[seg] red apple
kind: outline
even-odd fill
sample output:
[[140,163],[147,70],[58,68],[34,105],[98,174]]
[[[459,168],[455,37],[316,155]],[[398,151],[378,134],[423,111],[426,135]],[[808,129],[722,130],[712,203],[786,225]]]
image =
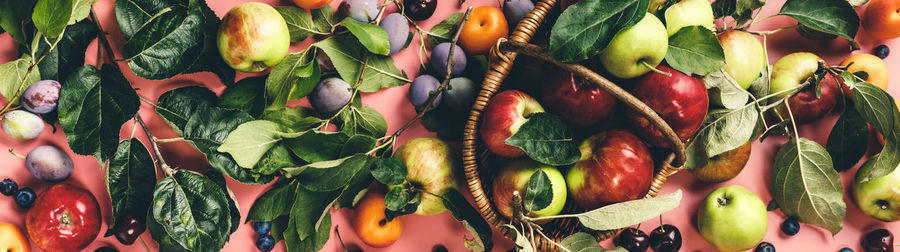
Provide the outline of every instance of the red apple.
[[100,231],[102,219],[99,204],[93,195],[87,190],[67,184],[58,184],[49,188],[37,197],[32,207],[26,214],[25,224],[28,235],[31,241],[40,248],[47,251],[77,251],[85,248],[96,238]]
[[553,67],[544,72],[549,72],[544,79],[542,87],[542,103],[553,113],[559,115],[573,126],[582,127],[592,125],[609,116],[609,115],[616,103],[616,99],[598,86],[584,80],[576,76],[572,73],[556,67]]
[[608,204],[643,198],[649,190],[654,170],[654,164],[647,146],[636,136],[628,131],[620,129],[611,129],[585,139],[579,147],[581,158],[568,172],[566,178],[569,193],[575,201],[587,210],[595,209]]
[[483,122],[481,128],[481,135],[488,149],[498,155],[506,157],[520,157],[525,155],[524,151],[517,147],[505,144],[504,141],[517,132],[522,125],[527,122],[530,115],[544,111],[543,107],[532,97],[522,92],[515,90],[506,90],[495,95],[489,102],[484,110]]
[[[816,98],[815,86],[808,86],[790,98],[788,100],[794,119],[797,124],[803,124],[815,121],[823,117],[827,114],[834,108],[841,97],[836,83],[833,78],[826,76],[820,84],[821,90],[821,96]],[[782,109],[781,114],[786,117],[788,115],[786,110]]]
[[[662,65],[657,67],[660,71],[670,73],[671,77],[660,74],[649,74],[645,76],[632,86],[629,92],[659,114],[671,127],[682,141],[686,140],[698,130],[706,116],[709,102],[706,87],[700,78],[686,75],[667,66]],[[638,134],[653,147],[668,148],[672,144],[652,125],[649,120],[635,111],[628,109],[626,115]]]

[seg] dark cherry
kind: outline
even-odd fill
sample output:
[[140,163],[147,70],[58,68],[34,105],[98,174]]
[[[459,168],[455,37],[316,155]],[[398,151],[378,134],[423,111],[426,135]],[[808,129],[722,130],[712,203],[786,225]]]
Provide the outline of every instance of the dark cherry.
[[438,244],[431,250],[434,252],[448,252],[448,250],[445,246]]
[[893,252],[893,245],[894,240],[893,236],[891,232],[885,229],[877,229],[866,234],[863,238],[861,242],[862,247],[865,252]]
[[634,228],[626,228],[621,231],[614,241],[614,244],[623,248],[630,252],[646,252],[650,245],[650,239],[648,235],[642,231]]
[[437,0],[405,0],[404,2],[405,14],[411,19],[416,21],[420,21],[425,20],[431,17],[435,11],[437,3]]
[[115,236],[117,240],[123,244],[128,245],[133,244],[136,239],[145,231],[146,227],[144,223],[136,219],[132,214],[127,214],[120,217],[115,227]]
[[649,236],[649,240],[650,246],[654,252],[672,252],[679,251],[682,245],[682,237],[678,228],[672,225],[666,224],[653,230]]
[[112,247],[99,247],[101,248],[97,248],[94,252],[118,252],[118,250]]

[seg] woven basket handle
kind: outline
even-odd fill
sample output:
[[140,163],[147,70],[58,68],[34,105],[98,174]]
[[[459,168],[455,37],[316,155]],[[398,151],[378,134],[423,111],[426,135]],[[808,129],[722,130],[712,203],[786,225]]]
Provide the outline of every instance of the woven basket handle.
[[654,110],[638,99],[611,81],[596,73],[584,66],[577,64],[564,63],[554,59],[546,54],[544,48],[528,43],[500,39],[493,50],[496,56],[501,58],[506,57],[505,52],[514,52],[530,56],[553,64],[573,73],[578,76],[596,85],[623,103],[649,120],[652,125],[659,130],[668,141],[672,143],[672,151],[675,156],[674,163],[670,164],[675,167],[681,167],[685,161],[685,155],[684,144],[673,130]]

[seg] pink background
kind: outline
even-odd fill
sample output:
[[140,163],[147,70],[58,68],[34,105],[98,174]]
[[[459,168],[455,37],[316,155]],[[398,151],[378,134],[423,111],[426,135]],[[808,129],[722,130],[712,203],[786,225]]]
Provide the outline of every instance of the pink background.
[[[663,216],[663,222],[673,224],[680,228],[684,240],[683,251],[709,251],[714,250],[699,234],[693,224],[700,201],[711,191],[721,186],[734,184],[743,186],[757,194],[765,202],[770,201],[771,166],[777,147],[788,140],[783,137],[772,137],[764,143],[754,143],[751,160],[738,177],[725,183],[710,185],[700,183],[686,172],[677,173],[665,184],[662,194],[679,189],[686,191],[679,207]],[[841,174],[844,183],[847,214],[843,230],[833,237],[824,229],[802,224],[800,233],[789,238],[778,230],[785,217],[778,211],[769,213],[768,231],[764,240],[773,243],[779,251],[836,251],[844,246],[859,251],[859,241],[862,234],[876,228],[885,227],[895,232],[900,231],[900,223],[883,223],[864,215],[849,197],[856,167]],[[358,245],[367,251],[427,251],[437,244],[444,244],[451,251],[464,251],[463,236],[468,235],[467,230],[447,213],[429,217],[409,215],[401,217],[404,229],[402,237],[391,247],[380,249],[370,248],[361,243],[347,220],[353,211],[343,210],[334,213],[333,224],[340,232],[345,243]],[[879,44],[887,44],[900,55],[900,40],[878,41],[861,29],[857,38],[864,49],[850,53],[848,43],[842,39],[823,42],[803,39],[794,31],[784,31],[768,37],[769,63],[773,62],[783,55],[799,51],[810,51],[824,58],[831,64],[837,64],[851,54],[870,51]],[[71,154],[62,131],[53,132],[48,125],[41,137],[31,141],[18,141],[0,133],[0,145],[13,148],[23,154],[40,145],[49,144],[60,146],[72,156],[76,163],[75,175],[65,182],[81,185],[93,192],[100,202],[104,218],[109,218],[109,200],[103,181],[103,172],[94,158]],[[404,99],[408,88],[402,86],[363,96],[363,102],[385,115],[391,133],[415,115],[414,108]],[[126,76],[138,90],[139,95],[154,101],[162,93],[177,87],[199,83],[221,93],[224,87],[212,73],[181,75],[169,80],[151,81],[136,76],[129,70],[124,70]],[[162,144],[162,153],[170,164],[183,169],[202,170],[210,167],[200,153],[184,143]],[[27,172],[21,159],[7,154],[0,154],[0,178],[10,177],[19,183],[21,187],[33,187],[39,194],[51,184],[36,180]],[[109,33],[117,58],[122,58],[120,51],[124,41],[115,23],[112,0],[102,0],[94,6],[105,30]],[[227,184],[235,192],[241,213],[245,217],[255,199],[268,189],[269,185],[248,186],[229,179]],[[255,234],[250,224],[242,224],[223,250],[230,251],[255,251]],[[0,222],[10,222],[24,230],[24,211],[16,207],[11,197],[0,197]],[[831,116],[814,124],[800,127],[801,135],[824,144],[836,117]],[[140,112],[150,125],[152,131],[160,138],[176,137],[173,131],[161,121],[149,105],[143,103]],[[441,0],[433,18],[418,24],[427,29],[452,13],[461,11],[453,0]],[[409,49],[394,56],[396,65],[410,74],[417,72],[418,61],[415,49]],[[102,246],[114,246],[123,251],[144,251],[139,241],[129,247],[120,244],[112,237],[99,237],[87,250],[91,251]],[[6,62],[18,56],[12,39],[6,34],[0,36],[0,62]],[[797,24],[791,18],[776,17],[755,25],[751,30],[762,31]],[[210,0],[209,4],[220,17],[231,8],[245,0]],[[400,143],[415,137],[434,136],[417,123],[399,139]],[[512,243],[495,231],[495,251],[504,251],[512,247]],[[784,1],[772,0],[763,8],[761,17],[778,12]],[[894,76],[900,66],[900,56],[894,55],[885,59]],[[86,64],[96,64],[97,41],[88,48]],[[333,231],[331,239],[322,251],[342,251]],[[497,0],[468,0],[464,6],[497,5]],[[893,94],[900,92],[900,79],[895,76],[891,81],[888,91]],[[660,224],[654,218],[643,225],[642,230],[648,232]],[[264,0],[271,5],[290,5],[288,0]],[[130,121],[121,130],[123,136],[128,137],[133,127]],[[155,244],[146,231],[141,237],[155,250]],[[309,41],[292,45],[292,51],[298,51],[307,46]],[[143,132],[138,132],[137,137],[146,142]],[[276,245],[276,251],[284,250],[283,243]],[[611,241],[600,243],[606,247],[611,247]],[[417,40],[413,40],[410,48],[418,46]],[[238,80],[250,75],[239,73]],[[105,222],[101,234],[106,231]],[[336,0],[332,6],[340,3]]]

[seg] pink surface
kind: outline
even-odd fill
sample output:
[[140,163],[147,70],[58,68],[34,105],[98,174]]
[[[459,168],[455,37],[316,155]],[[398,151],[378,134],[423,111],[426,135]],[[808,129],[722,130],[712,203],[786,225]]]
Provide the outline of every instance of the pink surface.
[[[737,178],[721,184],[707,185],[698,182],[686,172],[675,174],[665,185],[661,193],[668,193],[678,189],[686,191],[679,207],[663,216],[663,222],[674,224],[681,229],[684,241],[683,251],[715,251],[699,234],[693,224],[700,201],[711,191],[721,186],[734,184],[744,186],[758,195],[766,202],[771,200],[770,192],[771,168],[777,147],[788,140],[783,137],[772,137],[764,143],[754,143],[751,161]],[[801,232],[793,237],[786,237],[778,228],[785,218],[780,212],[770,212],[768,231],[765,240],[774,244],[779,251],[836,251],[844,246],[859,251],[859,240],[863,233],[878,227],[885,227],[896,233],[900,230],[900,223],[883,223],[864,215],[849,196],[855,168],[841,174],[844,183],[847,214],[843,231],[832,237],[828,231],[809,225],[801,225]],[[348,221],[351,211],[341,210],[333,214],[334,227],[339,230],[345,243],[361,245],[365,251],[427,251],[437,244],[443,244],[451,251],[464,251],[463,236],[467,235],[467,230],[447,213],[434,216],[402,216],[403,236],[391,247],[380,249],[368,248],[361,243]],[[92,191],[101,203],[104,218],[109,218],[109,200],[103,181],[103,172],[94,158],[70,153],[63,132],[52,133],[52,128],[47,126],[39,139],[23,142],[0,134],[0,145],[13,148],[20,153],[26,153],[32,148],[46,144],[58,145],[71,154],[76,164],[75,175],[65,182],[81,185]],[[769,37],[767,44],[770,64],[783,55],[799,51],[810,51],[819,55],[831,64],[837,64],[851,54],[848,43],[842,39],[826,42],[812,41],[801,38],[795,31],[784,31]],[[406,85],[363,96],[363,102],[385,115],[391,133],[415,115],[414,110],[405,99]],[[144,80],[125,69],[125,75],[139,91],[140,95],[154,101],[161,93],[177,87],[199,83],[221,93],[224,87],[213,74],[205,73],[182,75],[172,79],[161,81]],[[183,143],[169,143],[162,146],[162,152],[169,163],[182,169],[203,170],[210,167],[200,153]],[[0,154],[0,178],[10,177],[20,183],[20,187],[33,187],[39,194],[51,184],[36,180],[26,170],[22,160],[12,155]],[[94,5],[105,30],[109,32],[117,58],[121,58],[120,50],[124,41],[114,21],[113,1],[102,0]],[[229,179],[228,184],[235,193],[243,218],[256,198],[268,189],[269,185],[248,186]],[[250,224],[243,224],[231,237],[224,251],[257,251],[254,244],[256,236]],[[10,197],[0,197],[0,222],[10,222],[24,229],[24,212],[18,208]],[[814,124],[800,127],[801,135],[823,144],[836,118],[832,116]],[[149,105],[142,104],[140,113],[150,125],[151,130],[161,138],[176,137],[175,133],[158,118]],[[460,11],[453,0],[441,0],[434,17],[418,24],[427,29],[452,13]],[[415,49],[409,49],[394,56],[397,66],[409,73],[416,73],[418,61]],[[900,40],[876,41],[862,28],[857,38],[864,49],[858,52],[868,52],[878,44],[887,44],[899,54]],[[130,246],[121,245],[112,237],[100,237],[88,248],[88,252],[102,246],[114,246],[123,251],[144,251],[139,242]],[[900,54],[894,55],[885,59],[894,76],[888,90],[892,94],[900,94],[900,77],[896,76],[900,67]],[[14,42],[8,35],[0,35],[0,62],[6,62],[17,57]],[[793,25],[795,21],[786,17],[776,17],[757,24],[751,30],[766,30]],[[220,16],[244,0],[209,0],[210,7]],[[418,123],[398,139],[401,143],[413,137],[434,136]],[[761,17],[777,12],[783,1],[771,0],[764,8]],[[512,247],[512,243],[495,233],[496,251],[504,251]],[[88,64],[96,64],[97,41],[88,48],[86,60]],[[323,251],[342,251],[334,233]],[[464,6],[476,5],[498,5],[496,0],[468,0]],[[641,227],[647,233],[659,224],[655,218]],[[128,137],[133,127],[129,121],[121,131],[123,136]],[[275,5],[290,5],[290,1],[267,0],[263,2]],[[146,231],[141,237],[155,250],[155,244]],[[308,43],[297,43],[292,48],[292,52],[305,48]],[[284,250],[283,243],[276,245],[276,251]],[[136,136],[146,142],[144,135],[140,131]],[[418,46],[417,40],[413,40],[410,48]],[[607,241],[601,244],[611,248],[611,243]],[[240,73],[238,79],[250,76]],[[104,222],[101,235],[107,227]],[[331,6],[337,6],[337,0]]]

